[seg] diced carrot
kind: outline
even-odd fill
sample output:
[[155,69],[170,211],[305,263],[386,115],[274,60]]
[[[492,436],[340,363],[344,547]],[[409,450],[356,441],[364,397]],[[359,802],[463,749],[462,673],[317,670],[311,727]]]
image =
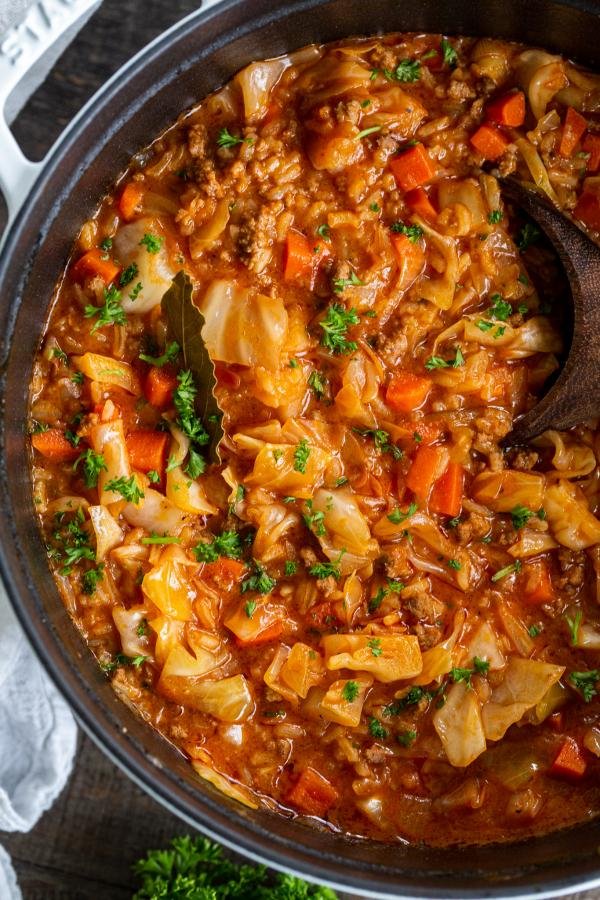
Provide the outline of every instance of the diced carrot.
[[565,118],[561,140],[559,147],[559,154],[565,158],[570,158],[586,130],[588,125],[587,120],[571,107],[568,107]]
[[521,91],[513,91],[495,99],[486,108],[486,115],[489,120],[499,125],[515,127],[521,126],[525,119],[526,108],[525,101],[525,94]]
[[434,483],[429,502],[429,508],[435,512],[453,517],[459,515],[462,505],[464,482],[464,468],[459,464],[450,462],[444,474]]
[[413,460],[406,479],[406,485],[418,498],[426,499],[434,483],[441,476],[440,468],[443,464],[443,457],[441,447],[421,446],[418,449]]
[[283,633],[284,627],[283,621],[279,620],[274,622],[248,640],[243,640],[236,636],[236,645],[240,647],[258,646],[279,639]]
[[580,748],[576,741],[572,738],[568,737],[561,746],[550,768],[550,774],[560,777],[564,777],[570,779],[577,779],[582,777],[585,773],[587,765]]
[[312,276],[315,269],[324,257],[329,256],[329,251],[324,242],[317,238],[311,242],[304,234],[292,229],[287,233],[283,254],[284,280],[293,281],[304,276]]
[[523,565],[521,580],[524,592],[524,598],[528,604],[535,605],[540,605],[554,600],[554,593],[551,575],[547,564],[544,561],[528,562]]
[[578,219],[585,225],[593,230],[600,230],[600,195],[594,191],[585,189],[579,198],[573,212],[574,217]]
[[503,155],[510,142],[494,125],[484,124],[469,138],[471,143],[478,153],[486,159],[494,160]]
[[421,186],[432,180],[436,173],[436,168],[434,162],[423,145],[419,143],[411,147],[399,155],[392,158],[390,162],[390,168],[399,188],[405,192]]
[[33,447],[45,457],[53,462],[65,462],[74,461],[80,454],[82,450],[73,446],[66,437],[64,432],[58,428],[52,428],[32,435],[31,440]]
[[404,199],[413,213],[428,221],[432,221],[436,219],[437,213],[426,191],[421,187],[417,187],[406,194]]
[[590,155],[586,165],[587,172],[596,173],[600,167],[600,134],[587,134],[582,145],[582,149]]
[[404,283],[408,281],[412,281],[420,274],[423,269],[425,260],[424,252],[419,244],[410,240],[405,234],[399,233],[391,233],[390,238],[396,259],[401,272],[400,282]]
[[428,378],[416,375],[407,371],[399,371],[391,379],[386,390],[386,402],[395,412],[409,413],[419,408],[427,397],[433,382]]
[[121,269],[110,258],[106,258],[107,254],[98,248],[93,248],[82,255],[72,267],[71,274],[76,281],[81,282],[88,278],[99,276],[107,285],[115,279]]
[[320,629],[336,626],[340,621],[335,608],[335,604],[330,601],[324,601],[311,607],[308,613],[310,620],[311,626]]
[[339,796],[338,792],[329,781],[312,767],[307,767],[301,774],[298,780],[287,796],[287,801],[296,807],[311,815],[324,817],[329,809],[337,803]]
[[126,437],[126,445],[131,465],[136,469],[145,472],[155,470],[162,477],[166,462],[167,448],[170,438],[168,433],[148,430],[137,430],[129,433]]
[[[419,421],[418,424],[410,426],[413,439],[416,434],[417,436],[416,440],[423,444],[431,444],[440,439],[446,430],[446,426],[444,422],[440,420],[431,420],[429,421]],[[406,423],[401,424],[406,428]]]
[[178,384],[176,375],[174,370],[166,366],[162,368],[153,366],[148,373],[145,383],[144,392],[146,399],[154,406],[159,409],[163,409],[172,404],[172,393],[176,389]]
[[239,582],[246,570],[246,566],[240,561],[224,557],[221,557],[214,562],[205,564],[202,570],[201,577],[204,579],[209,579],[214,581],[221,586],[230,588],[234,584]]
[[122,217],[128,221],[132,220],[139,211],[145,190],[142,182],[131,182],[127,184],[121,194],[118,205],[119,211]]

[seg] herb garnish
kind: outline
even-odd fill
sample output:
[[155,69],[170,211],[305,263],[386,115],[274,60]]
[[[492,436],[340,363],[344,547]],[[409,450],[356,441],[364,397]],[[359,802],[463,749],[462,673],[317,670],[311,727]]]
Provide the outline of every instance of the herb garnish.
[[113,286],[109,288],[104,290],[104,304],[98,307],[91,305],[86,305],[84,309],[84,316],[87,318],[98,316],[97,320],[93,325],[91,331],[92,334],[101,328],[107,325],[123,325],[127,323],[126,315],[122,307],[122,293]]
[[325,317],[318,323],[323,332],[320,344],[335,354],[345,354],[353,352],[357,349],[357,343],[346,339],[347,330],[350,326],[359,324],[360,320],[358,313],[353,309],[347,309],[339,303],[334,303],[328,307]]
[[83,475],[86,488],[96,488],[99,475],[102,470],[108,471],[103,454],[95,453],[92,449],[88,449],[81,454],[75,462],[72,469],[76,471],[81,462],[83,465]]
[[128,478],[123,476],[118,478],[112,479],[105,484],[104,491],[112,491],[120,494],[125,500],[134,504],[138,504],[141,499],[145,496],[143,491],[140,488],[136,480],[135,475],[132,475]]
[[211,542],[200,542],[196,544],[192,551],[198,561],[210,563],[215,562],[219,556],[223,556],[233,559],[239,559],[242,552],[242,546],[240,537],[238,533],[234,531],[224,531],[219,535],[215,535]]

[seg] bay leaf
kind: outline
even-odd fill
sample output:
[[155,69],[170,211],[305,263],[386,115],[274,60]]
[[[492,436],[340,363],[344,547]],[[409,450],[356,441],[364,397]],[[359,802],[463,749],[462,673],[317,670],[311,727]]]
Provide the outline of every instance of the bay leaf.
[[169,336],[179,344],[183,361],[183,369],[191,370],[197,390],[195,401],[196,411],[210,437],[210,442],[207,446],[207,456],[212,463],[221,463],[219,445],[224,433],[222,426],[222,414],[214,394],[216,380],[213,362],[209,355],[201,333],[205,323],[204,315],[192,300],[193,288],[192,281],[185,272],[179,271],[161,301],[162,312],[167,321]]

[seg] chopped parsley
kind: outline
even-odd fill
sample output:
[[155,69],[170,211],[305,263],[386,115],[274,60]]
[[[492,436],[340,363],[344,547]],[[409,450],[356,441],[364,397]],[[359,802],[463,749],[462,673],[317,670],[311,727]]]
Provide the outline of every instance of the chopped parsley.
[[207,444],[210,440],[209,435],[195,412],[195,399],[197,391],[191,370],[184,370],[177,375],[178,386],[173,393],[173,402],[178,415],[176,423],[183,432],[192,442],[201,446]]
[[242,593],[253,591],[263,594],[267,594],[271,592],[276,585],[276,580],[270,577],[262,566],[257,561],[253,560],[253,573],[245,578],[242,582],[240,588]]
[[284,573],[286,577],[292,577],[297,573],[298,565],[295,561],[285,561]]
[[59,347],[54,347],[52,353],[52,357],[61,360],[59,361],[65,365],[68,365],[68,357],[66,353]]
[[244,143],[253,144],[253,139],[249,137],[247,138],[242,138],[231,134],[228,129],[225,127],[220,129],[217,141],[217,146],[224,148],[232,148],[240,144]]
[[565,620],[570,632],[571,646],[578,646],[578,641],[579,631],[583,616],[582,611],[578,609],[573,618],[565,615]]
[[418,60],[402,59],[393,71],[393,79],[403,83],[411,83],[419,80],[421,73],[421,65]]
[[342,696],[345,701],[349,703],[353,703],[357,698],[359,694],[359,684],[355,681],[351,680],[346,682],[342,690]]
[[[352,271],[349,278],[337,278],[333,280],[333,288],[336,293],[342,293],[345,289],[349,287],[362,286],[364,283],[358,277],[354,271]],[[351,324],[358,324],[358,315],[356,318],[356,322],[352,322]],[[350,309],[349,313],[353,313],[354,311]]]
[[128,478],[122,477],[112,479],[105,484],[104,489],[107,491],[113,491],[120,494],[126,501],[136,504],[145,496],[143,491],[140,489],[134,474]]
[[411,225],[407,225],[400,221],[395,221],[390,227],[390,232],[404,234],[411,243],[416,243],[423,234],[423,230],[420,226],[415,224]]
[[119,287],[126,287],[137,275],[139,270],[136,262],[132,263],[123,270],[119,278]]
[[[303,515],[304,521],[308,528],[318,537],[325,535],[326,531],[324,523],[324,511],[313,511],[313,501],[307,499],[305,503],[307,510]],[[291,498],[289,499],[293,500],[296,498]]]
[[600,677],[600,670],[592,669],[594,670],[572,672],[569,677],[570,682],[582,693],[585,702],[589,703],[593,697],[597,695],[596,684]]
[[355,135],[355,140],[359,140],[372,134],[381,131],[382,125],[374,125],[362,130]]
[[257,607],[256,601],[250,600],[245,603],[244,608],[245,613],[248,618],[251,619]]
[[519,250],[523,253],[530,246],[540,240],[541,234],[540,230],[534,225],[528,222],[520,231],[516,243]]
[[527,525],[530,518],[537,514],[522,505],[518,504],[512,509],[510,514],[512,519],[512,523],[515,530],[519,530]]
[[489,212],[487,219],[489,224],[497,224],[501,221],[503,217],[503,213],[500,209],[496,209]]
[[108,471],[103,454],[95,453],[92,449],[88,449],[80,455],[73,465],[74,472],[82,462],[84,480],[86,488],[96,488],[99,475],[102,470]]
[[141,539],[141,543],[145,545],[163,545],[180,544],[181,542],[180,538],[175,536],[163,535],[162,536],[152,532],[150,536],[145,537]]
[[80,506],[70,521],[65,523],[65,513],[61,512],[56,514],[55,519],[56,527],[52,534],[54,545],[48,548],[49,557],[62,564],[59,570],[61,575],[70,575],[75,564],[84,560],[95,561],[95,553],[90,544],[89,534],[84,527],[85,518],[83,510]]
[[107,253],[112,247],[113,243],[112,238],[106,237],[100,242],[99,247]]
[[203,456],[196,451],[193,447],[190,447],[188,457],[188,461],[184,468],[185,473],[192,479],[197,479],[199,475],[203,474],[206,468],[206,461]]
[[436,356],[432,356],[427,359],[424,365],[425,369],[429,371],[440,368],[457,368],[464,365],[465,360],[460,347],[456,347],[454,358],[449,360]]
[[329,242],[331,238],[331,230],[329,224],[323,223],[316,228],[316,234],[320,237],[325,241]]
[[83,592],[87,595],[92,595],[95,591],[99,582],[103,579],[104,567],[105,569],[104,563],[100,563],[98,566],[89,569],[84,572],[82,578],[82,586]]
[[402,449],[390,442],[390,434],[386,431],[382,429],[366,429],[356,427],[352,430],[364,437],[371,437],[377,450],[382,453],[390,453],[395,460],[401,459],[404,455]]
[[398,743],[405,747],[409,747],[415,740],[417,736],[417,732],[414,730],[406,730],[396,734],[396,739]]
[[448,559],[447,561],[447,565],[452,569],[458,572],[461,568],[461,564],[458,560],[454,559]]
[[417,502],[411,502],[405,513],[399,508],[394,509],[387,517],[388,520],[394,524],[401,524],[413,515],[414,515],[418,508]]
[[453,69],[457,64],[458,59],[457,52],[446,38],[442,38],[440,46],[444,63],[448,64]]
[[139,354],[139,359],[149,364],[160,368],[169,363],[174,363],[180,351],[179,344],[176,342],[172,342],[167,345],[163,354],[159,356],[155,357],[142,353]]
[[117,653],[113,661],[101,664],[101,668],[106,672],[114,671],[117,667],[132,666],[139,668],[143,662],[148,658],[142,655],[134,657],[130,657],[122,653]]
[[238,533],[234,531],[224,531],[219,535],[215,535],[212,541],[208,542],[200,541],[192,550],[197,560],[210,563],[215,561],[221,556],[227,557],[233,559],[239,559],[242,553],[242,545],[240,537]]
[[109,288],[104,290],[104,304],[98,307],[93,305],[86,305],[84,309],[84,314],[86,318],[98,317],[91,330],[92,334],[102,327],[109,325],[123,325],[127,323],[126,315],[122,307],[122,293],[113,286]]
[[475,671],[479,674],[487,674],[490,666],[490,662],[479,657],[475,656],[473,659],[473,664]]
[[530,637],[535,638],[539,636],[542,630],[538,625],[534,624],[528,628],[528,632],[530,636]]
[[335,354],[345,354],[353,352],[358,348],[356,342],[346,340],[347,331],[350,326],[359,324],[360,320],[358,313],[353,309],[347,309],[339,303],[334,303],[328,307],[325,317],[318,323],[323,332],[321,339],[321,345]]
[[398,593],[404,590],[405,585],[401,582],[394,582],[390,581],[387,586],[380,586],[374,596],[369,600],[368,609],[369,613],[373,613],[377,611],[386,597],[393,593]]
[[375,657],[380,657],[383,652],[381,645],[381,638],[371,638],[367,643],[367,645],[371,651],[372,655]]
[[141,282],[138,282],[132,290],[129,296],[129,300],[135,301],[142,290],[143,286]]
[[495,573],[491,578],[491,582],[496,582],[511,574],[520,572],[522,565],[519,559],[515,561],[515,562],[506,566],[500,570]]
[[377,739],[384,740],[388,737],[388,730],[381,724],[377,718],[370,716],[368,720],[368,728],[371,735],[372,736]]
[[308,384],[317,399],[322,399],[326,392],[326,378],[319,371],[315,369],[311,373],[308,379]]
[[144,246],[149,254],[157,254],[160,250],[163,244],[164,238],[150,233],[145,233],[139,243]]
[[396,716],[405,709],[410,706],[417,705],[423,699],[431,700],[433,694],[427,691],[423,688],[419,686],[413,686],[408,691],[405,696],[387,705],[383,709],[383,715],[387,717]]
[[505,322],[509,318],[513,311],[512,306],[509,302],[505,301],[499,293],[495,293],[490,298],[492,305],[487,312],[493,319]]
[[323,563],[319,563],[315,564],[308,569],[310,575],[320,580],[325,578],[332,577],[337,580],[341,577],[340,562],[346,550],[342,550],[336,560]]
[[295,448],[294,455],[294,470],[302,474],[306,474],[306,468],[308,460],[310,456],[310,448],[306,439],[302,439]]
[[159,474],[156,470],[150,470],[146,473],[150,483],[156,484],[160,482],[161,478]]

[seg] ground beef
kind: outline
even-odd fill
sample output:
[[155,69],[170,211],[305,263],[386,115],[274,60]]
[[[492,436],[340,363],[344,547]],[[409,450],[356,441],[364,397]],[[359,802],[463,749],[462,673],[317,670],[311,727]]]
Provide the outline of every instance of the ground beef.
[[370,59],[375,68],[392,70],[396,68],[397,60],[396,53],[389,47],[381,44],[378,45],[372,50]]
[[462,100],[473,99],[476,95],[475,90],[465,82],[457,80],[453,80],[448,89],[448,95],[451,99]]
[[538,462],[540,457],[536,451],[520,449],[510,454],[509,458],[511,467],[521,471],[528,471],[534,468]]
[[382,342],[378,344],[378,353],[387,365],[392,369],[397,366],[408,350],[408,339],[404,333],[399,331],[384,338]]
[[477,513],[471,512],[464,521],[459,523],[456,528],[456,533],[462,546],[473,540],[478,540],[487,535],[490,529],[490,520],[483,516]]
[[585,578],[585,571],[586,557],[584,551],[575,551],[565,548],[560,548],[557,554],[559,565],[562,575],[556,582],[558,587],[564,590],[568,593],[575,593],[576,590],[583,585]]
[[499,171],[501,176],[505,177],[515,172],[517,167],[518,155],[518,151],[515,145],[511,144],[506,150],[499,164]]
[[340,101],[335,108],[335,115],[336,119],[339,124],[345,123],[349,123],[354,125],[358,125],[361,115],[361,103],[357,100],[350,100],[348,101]]
[[410,563],[407,558],[406,548],[399,546],[394,546],[387,549],[385,564],[385,572],[388,577],[393,580],[406,579],[412,574],[412,568]]
[[208,139],[207,131],[204,125],[200,124],[196,124],[191,126],[188,132],[187,142],[190,155],[195,158],[200,158],[205,156]]
[[264,270],[271,258],[276,226],[276,213],[273,205],[269,206],[261,206],[259,213],[255,215],[250,215],[243,219],[240,225],[237,240],[238,251],[241,258],[251,272],[260,273]]
[[410,611],[414,618],[429,624],[437,624],[443,618],[446,608],[444,603],[425,593],[419,593],[409,598],[406,602],[406,609]]

